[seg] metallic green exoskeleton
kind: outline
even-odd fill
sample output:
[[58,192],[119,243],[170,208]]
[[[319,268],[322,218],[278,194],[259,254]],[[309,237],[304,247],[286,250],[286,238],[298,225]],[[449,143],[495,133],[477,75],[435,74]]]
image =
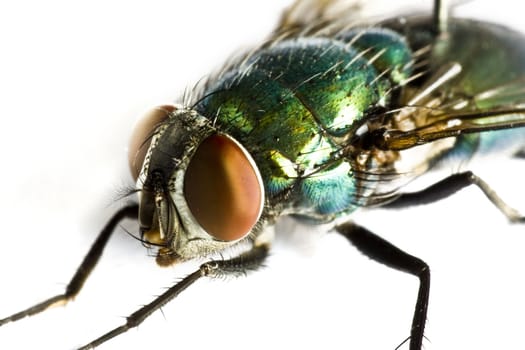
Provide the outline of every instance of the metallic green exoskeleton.
[[[496,24],[448,17],[440,2],[436,0],[434,16],[408,16],[365,23],[355,20],[345,10],[329,16],[330,8],[337,1],[298,1],[283,17],[281,24],[269,40],[214,75],[193,96],[168,117],[155,133],[138,183],[146,200],[139,204],[143,232],[158,232],[162,244],[157,261],[166,264],[212,253],[247,241],[252,248],[236,258],[202,266],[202,275],[214,276],[259,266],[267,254],[271,240],[266,233],[280,215],[292,215],[315,222],[328,222],[347,216],[359,208],[375,206],[402,207],[439,200],[468,185],[477,185],[511,222],[524,222],[523,216],[503,202],[484,181],[471,172],[455,174],[417,193],[403,193],[403,185],[447,162],[465,162],[476,155],[497,152],[515,155],[525,150],[525,93],[525,36]],[[186,202],[193,191],[181,184],[194,159],[201,159],[200,151],[211,135],[223,135],[234,140],[246,153],[261,180],[261,192],[246,186],[247,193],[264,193],[264,206],[248,233],[224,240],[227,235],[204,232],[196,217],[207,211],[216,214],[225,203],[212,195],[193,210]],[[425,262],[402,251],[355,223],[348,222],[335,228],[367,256],[388,266],[418,276],[420,284],[410,335],[410,350],[419,350],[422,346],[430,286],[429,268]],[[175,159],[174,171],[166,172],[154,144],[162,145],[163,154]],[[205,183],[220,177],[211,168],[198,181]],[[164,212],[171,213],[172,220],[161,219]],[[246,209],[251,213],[259,209],[248,205]],[[153,205],[153,197],[159,198],[160,205]]]
[[[523,40],[523,35],[497,25],[470,20],[450,19],[445,37],[440,38],[430,17],[416,17],[382,21],[372,26],[353,26],[343,20],[339,25],[331,23],[331,28],[313,26],[294,31],[252,52],[237,65],[232,65],[207,84],[194,108],[200,114],[214,121],[217,128],[239,140],[253,156],[262,175],[269,205],[290,213],[321,220],[329,220],[352,211],[357,208],[390,200],[397,194],[397,182],[374,188],[374,179],[382,174],[403,173],[417,176],[443,158],[467,159],[479,152],[516,152],[525,146],[525,129],[516,129],[494,132],[464,134],[452,140],[436,141],[423,157],[410,160],[410,168],[401,168],[396,164],[414,155],[388,147],[383,150],[366,149],[352,142],[362,127],[393,129],[403,131],[419,128],[459,113],[481,113],[485,111],[516,108],[524,102],[522,85],[525,81],[525,45],[515,45]],[[520,111],[517,116],[512,113],[497,114],[502,123],[524,119]],[[486,117],[481,123],[493,123]],[[448,73],[447,81],[439,82]]]
[[210,78],[179,104],[158,108],[138,127],[130,149],[130,164],[136,183],[139,203],[120,209],[102,231],[63,294],[58,295],[0,321],[0,325],[40,312],[51,305],[68,300],[76,295],[98,261],[111,233],[123,218],[138,218],[142,243],[158,248],[157,263],[163,266],[200,258],[206,261],[199,268],[151,302],[130,315],[124,324],[94,340],[80,349],[91,349],[134,327],[200,278],[243,274],[262,265],[270,249],[274,224],[280,216],[291,215],[315,222],[334,222],[334,229],[368,257],[390,267],[416,276],[420,283],[409,339],[410,350],[420,350],[423,342],[430,288],[429,266],[422,260],[406,253],[351,220],[351,213],[357,209],[375,206],[397,208],[440,200],[469,185],[476,185],[511,222],[525,222],[517,211],[505,204],[484,181],[470,171],[454,174],[418,192],[405,194],[403,185],[447,162],[465,162],[474,156],[499,152],[514,156],[525,152],[525,36],[499,25],[449,17],[440,1],[435,2],[434,16],[406,16],[366,21],[356,12],[332,9],[340,2],[333,0],[298,0],[284,15],[279,26],[267,42],[234,61]]

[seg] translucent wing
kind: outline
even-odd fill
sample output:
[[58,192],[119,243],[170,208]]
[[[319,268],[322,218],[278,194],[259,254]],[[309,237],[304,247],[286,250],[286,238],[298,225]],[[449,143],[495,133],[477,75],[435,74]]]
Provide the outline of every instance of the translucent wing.
[[[296,0],[283,14],[277,29],[278,34],[292,30],[303,30],[319,24],[328,23],[333,24],[342,21],[348,23],[371,22],[378,21],[385,18],[395,16],[396,13],[408,13],[408,9],[414,10],[414,1],[406,0],[399,0],[394,3],[380,0],[371,0],[367,1],[361,0]],[[427,2],[427,8],[420,8],[420,10],[429,10],[430,2]]]

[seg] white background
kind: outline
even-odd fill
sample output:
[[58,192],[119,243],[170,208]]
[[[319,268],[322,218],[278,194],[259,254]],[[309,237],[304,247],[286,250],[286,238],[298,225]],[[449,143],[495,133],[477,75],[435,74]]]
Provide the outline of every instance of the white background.
[[[259,42],[271,30],[287,2],[251,1],[188,1],[109,2],[19,1],[14,5],[0,4],[0,164],[0,318],[62,291],[101,227],[116,208],[111,206],[123,185],[132,184],[126,168],[126,147],[135,119],[150,108],[176,99],[184,89],[218,66],[235,50]],[[286,223],[280,226],[278,239],[266,268],[245,278],[225,281],[200,281],[137,328],[109,342],[100,349],[144,349],[157,347],[179,349],[252,349],[287,348],[346,349],[392,349],[408,335],[418,283],[416,279],[369,261],[335,233],[321,234]],[[525,264],[525,227],[509,225],[475,188],[449,199],[429,206],[400,211],[375,210],[355,216],[357,221],[430,264],[433,275],[425,349],[524,349],[525,288],[523,284]],[[185,274],[185,267],[159,269],[143,247],[120,230],[110,242],[103,259],[76,300],[64,308],[55,308],[38,316],[0,328],[0,349],[73,349],[123,322],[125,317]],[[491,163],[485,177],[511,204],[525,211],[522,180],[525,168],[524,162],[504,162],[500,169]],[[518,26],[523,12],[512,1],[477,1],[465,6],[464,12]]]

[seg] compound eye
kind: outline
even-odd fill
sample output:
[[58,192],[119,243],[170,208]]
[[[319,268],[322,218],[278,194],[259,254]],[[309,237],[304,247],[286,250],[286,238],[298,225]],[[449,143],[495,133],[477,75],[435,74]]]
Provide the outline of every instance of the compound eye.
[[196,220],[205,231],[217,239],[223,241],[233,241],[242,238],[248,234],[257,222],[262,212],[264,192],[258,172],[254,167],[250,157],[235,141],[226,136],[215,134],[205,139],[198,147],[186,170],[184,180],[184,195],[189,208]]
[[170,116],[168,115],[176,109],[176,106],[166,105],[164,106],[160,106],[154,109],[144,116],[137,124],[132,134],[128,152],[128,159],[130,170],[134,180],[136,181],[141,171],[145,157],[149,148],[154,131],[164,121]]

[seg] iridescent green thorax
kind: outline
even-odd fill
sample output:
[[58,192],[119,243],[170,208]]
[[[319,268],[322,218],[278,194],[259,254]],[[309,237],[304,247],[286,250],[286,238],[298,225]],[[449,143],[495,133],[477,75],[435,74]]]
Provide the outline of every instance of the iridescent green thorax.
[[353,48],[360,50],[369,59],[374,61],[374,65],[378,71],[387,73],[393,82],[401,84],[409,77],[412,70],[413,61],[412,60],[412,52],[408,49],[408,45],[404,38],[389,29],[372,27],[365,30],[356,28],[342,32],[337,37],[338,39],[351,44]]
[[317,217],[351,211],[358,202],[356,198],[356,181],[349,163],[343,159],[333,160],[345,136],[355,129],[356,123],[370,111],[386,106],[389,101],[391,88],[410,74],[407,67],[411,57],[410,50],[400,36],[389,30],[374,31],[354,30],[335,38],[323,38],[301,37],[282,41],[260,49],[254,53],[241,65],[222,73],[218,80],[209,84],[202,95],[207,97],[197,105],[196,110],[203,115],[216,121],[218,128],[234,137],[245,146],[252,155],[260,169],[269,201],[277,201],[284,195],[288,196],[292,211],[301,214],[312,215]]

